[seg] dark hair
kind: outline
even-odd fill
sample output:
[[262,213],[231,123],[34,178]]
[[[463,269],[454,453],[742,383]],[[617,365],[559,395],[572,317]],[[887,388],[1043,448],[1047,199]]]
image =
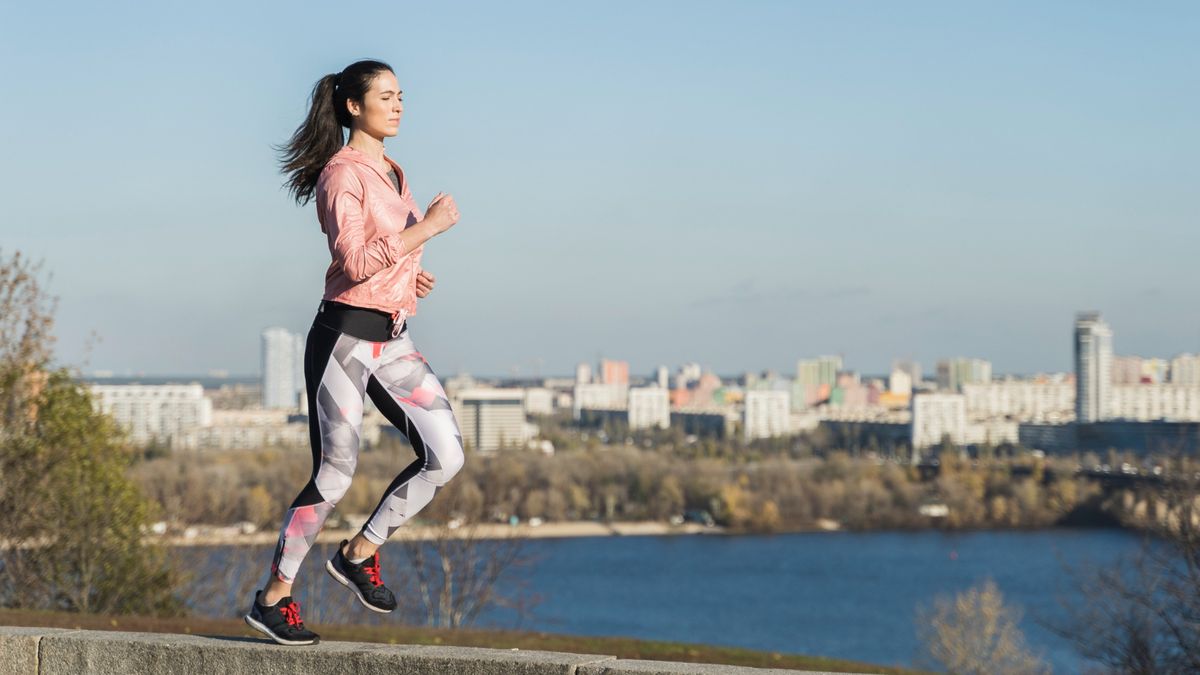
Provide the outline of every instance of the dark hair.
[[342,127],[351,128],[351,116],[346,106],[346,100],[362,101],[376,75],[383,71],[394,72],[388,64],[374,60],[362,60],[349,65],[339,73],[326,75],[317,82],[312,91],[310,106],[305,120],[295,131],[287,143],[276,148],[281,154],[281,171],[288,175],[286,185],[298,204],[303,205],[313,198],[318,177],[325,165],[345,142]]

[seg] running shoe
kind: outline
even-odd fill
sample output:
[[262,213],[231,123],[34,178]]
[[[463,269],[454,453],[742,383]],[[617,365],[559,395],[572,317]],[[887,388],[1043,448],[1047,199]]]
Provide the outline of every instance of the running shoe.
[[319,635],[305,628],[299,614],[299,605],[289,596],[283,598],[271,606],[263,606],[258,602],[263,591],[259,590],[256,595],[250,611],[244,618],[247,624],[266,635],[279,644],[291,646],[313,645],[319,642]]
[[361,603],[370,610],[381,613],[388,613],[394,610],[397,605],[394,595],[383,583],[380,577],[379,557],[378,550],[369,558],[356,565],[348,560],[343,553],[348,544],[348,540],[343,540],[334,556],[326,563],[326,570],[335,580],[352,591]]

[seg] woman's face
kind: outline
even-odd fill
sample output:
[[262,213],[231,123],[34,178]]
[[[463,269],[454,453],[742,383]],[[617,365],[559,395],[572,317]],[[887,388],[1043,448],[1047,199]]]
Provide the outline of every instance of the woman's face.
[[372,136],[380,139],[396,135],[403,109],[400,89],[395,74],[389,71],[383,71],[375,76],[361,103],[348,99],[347,104],[354,118],[355,127]]

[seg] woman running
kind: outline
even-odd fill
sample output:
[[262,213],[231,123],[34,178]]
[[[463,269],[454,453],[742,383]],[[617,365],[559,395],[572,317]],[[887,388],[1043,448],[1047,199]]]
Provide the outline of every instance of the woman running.
[[[394,531],[420,511],[463,466],[462,438],[443,388],[410,337],[406,320],[416,313],[417,299],[429,295],[436,279],[420,266],[424,243],[453,227],[459,216],[453,197],[439,193],[423,214],[415,204],[403,171],[384,151],[384,138],[396,135],[404,107],[394,70],[379,61],[359,61],[316,82],[308,115],[283,149],[283,168],[290,191],[300,205],[316,198],[317,216],[333,259],[326,273],[324,296],[307,337],[304,365],[313,461],[313,474],[285,514],[267,585],[257,593],[245,622],[283,645],[315,644],[319,637],[305,627],[290,593],[297,571],[328,516],[351,485],[359,449],[364,396],[409,439],[418,458],[397,475],[360,531],[342,544],[325,566],[328,573],[370,610],[386,613],[396,608],[395,596],[381,581],[378,549]],[[343,146],[343,127],[350,131]]]

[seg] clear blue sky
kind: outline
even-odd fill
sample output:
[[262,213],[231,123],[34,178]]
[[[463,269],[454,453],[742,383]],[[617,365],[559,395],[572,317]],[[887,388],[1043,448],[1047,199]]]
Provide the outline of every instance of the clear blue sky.
[[[273,324],[306,331],[320,295],[328,252],[311,207],[297,208],[282,189],[273,149],[299,124],[314,80],[364,56],[392,62],[406,94],[406,117],[387,151],[404,165],[421,204],[441,190],[454,192],[464,217],[453,231],[429,245],[425,260],[440,282],[411,325],[419,345],[440,373],[564,373],[599,354],[629,360],[635,373],[695,359],[723,373],[772,368],[792,373],[797,357],[843,352],[850,368],[883,373],[894,358],[985,357],[1002,373],[1070,369],[1073,312],[1099,308],[1114,327],[1117,353],[1167,356],[1200,349],[1200,39],[1200,4],[1188,2],[861,3],[833,2],[388,3],[27,3],[6,6],[0,26],[0,57],[7,66],[0,112],[4,154],[0,247],[40,257],[53,273],[61,360],[88,368],[153,373],[258,372],[259,331]],[[85,336],[94,330],[102,340],[85,356]]]

